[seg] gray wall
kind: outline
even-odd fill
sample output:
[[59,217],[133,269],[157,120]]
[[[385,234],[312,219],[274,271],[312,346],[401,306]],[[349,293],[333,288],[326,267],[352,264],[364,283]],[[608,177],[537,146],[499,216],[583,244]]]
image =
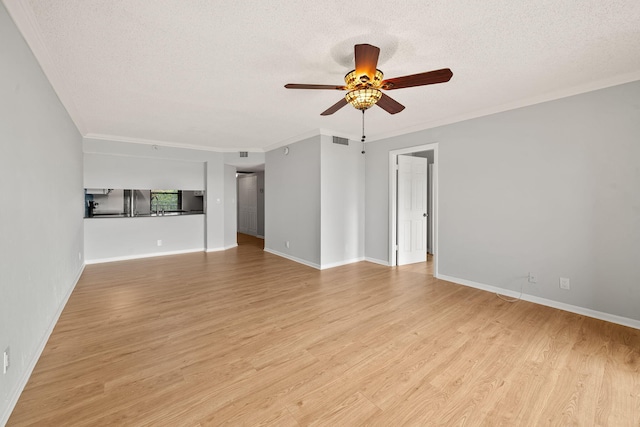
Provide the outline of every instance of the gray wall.
[[113,155],[98,153],[84,153],[84,188],[142,189],[165,189],[204,190],[205,185],[204,176],[204,167],[202,161],[187,161],[175,159],[167,159],[136,157],[131,157],[123,155]]
[[[364,171],[365,159],[358,144],[352,143],[348,146],[333,144],[331,136],[319,135],[290,145],[288,156],[282,147],[268,152],[266,157],[265,184],[267,191],[265,199],[265,250],[302,262],[317,268],[328,268],[364,259]],[[290,247],[286,248],[286,241],[290,241]]]
[[321,135],[321,264],[323,268],[360,260],[364,258],[364,203],[365,185],[364,181],[365,157],[361,152],[361,145],[350,140],[349,145],[333,144],[331,136]]
[[73,289],[82,269],[83,233],[82,142],[81,137],[2,4],[0,4],[0,115],[0,191],[3,196],[0,203],[0,355],[10,345],[11,365],[6,375],[0,374],[0,425],[4,424],[28,378],[69,294]]
[[[205,248],[209,251],[216,251],[235,246],[235,235],[228,231],[235,225],[235,168],[225,164],[225,153],[180,148],[129,143],[125,142],[85,138],[83,145],[86,160],[85,171],[85,185],[89,184],[111,188],[150,188],[167,187],[195,190],[202,189],[206,190],[205,199],[206,210],[205,227]],[[168,248],[156,248],[156,253],[166,252]],[[140,252],[142,248],[137,248],[136,253]]]
[[124,208],[124,189],[111,189],[108,194],[97,194],[93,195],[93,201],[99,204],[95,209],[94,213],[106,212],[111,211],[115,211],[122,212]]
[[[265,168],[265,187],[268,191],[265,198],[265,250],[284,255],[319,267],[321,262],[320,237],[320,135],[289,145],[289,154],[285,156],[283,147],[266,153]],[[284,245],[287,240],[291,243],[289,249]]]
[[[146,257],[163,254],[171,254],[191,252],[204,250],[204,233],[205,215],[185,215],[178,216],[124,218],[91,218],[85,219],[84,227],[85,239],[85,257],[87,263],[105,262]],[[161,240],[161,246],[157,245],[157,240]]]
[[421,151],[413,153],[412,154],[413,156],[418,157],[426,158],[428,162],[428,164],[433,164],[434,162],[434,152],[433,150],[429,150],[427,151]]
[[[84,236],[85,256],[88,263],[201,250],[205,249],[205,219],[200,216],[186,219],[168,218],[89,218],[84,220]],[[155,150],[148,146],[144,152],[134,156],[127,150],[119,146],[113,146],[102,140],[102,150],[112,153],[85,153],[83,178],[85,188],[144,189],[161,189],[165,188],[197,190],[203,190],[205,186],[205,168],[203,162],[181,158],[163,158],[143,157],[139,155],[159,155],[161,150]],[[97,211],[109,209],[102,204],[100,196],[94,196],[95,200],[101,203]],[[177,156],[182,153],[166,153],[164,155]],[[158,240],[162,240],[162,246],[157,245]]]
[[224,152],[223,157],[224,163],[228,165],[236,166],[237,170],[240,171],[254,170],[261,169],[259,166],[264,165],[265,161],[265,152],[248,152],[246,157],[240,157],[240,152]]
[[[636,267],[640,254],[640,174],[640,81],[371,143],[368,147],[366,171],[366,256],[386,261],[388,257],[388,157],[389,150],[439,142],[439,238],[438,259],[441,275],[518,291],[528,271],[538,275],[537,285],[524,284],[525,293],[538,297],[636,320],[640,319],[640,270]],[[559,276],[571,278],[571,291],[558,289]]]
[[[186,211],[203,211],[203,196],[196,196],[193,191],[182,191],[182,209]],[[147,212],[149,209],[147,206]]]
[[225,211],[224,220],[224,247],[229,248],[237,246],[237,190],[236,167],[229,165],[224,165],[224,199],[225,201],[224,206]]
[[264,238],[265,232],[265,175],[264,171],[255,173],[257,177],[258,195],[258,200],[257,204],[258,212],[257,231],[257,235]]

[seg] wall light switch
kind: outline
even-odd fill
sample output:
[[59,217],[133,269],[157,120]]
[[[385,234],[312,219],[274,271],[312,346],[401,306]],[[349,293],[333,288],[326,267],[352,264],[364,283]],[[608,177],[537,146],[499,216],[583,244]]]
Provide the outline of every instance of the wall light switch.
[[10,349],[8,346],[3,353],[3,374],[6,374],[9,368],[10,364]]

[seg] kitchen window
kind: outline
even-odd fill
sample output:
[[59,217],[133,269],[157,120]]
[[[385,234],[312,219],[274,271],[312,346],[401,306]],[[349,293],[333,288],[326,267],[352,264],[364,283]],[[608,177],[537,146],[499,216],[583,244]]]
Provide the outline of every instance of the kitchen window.
[[177,211],[181,209],[182,203],[182,195],[180,190],[151,190],[151,212],[168,211]]

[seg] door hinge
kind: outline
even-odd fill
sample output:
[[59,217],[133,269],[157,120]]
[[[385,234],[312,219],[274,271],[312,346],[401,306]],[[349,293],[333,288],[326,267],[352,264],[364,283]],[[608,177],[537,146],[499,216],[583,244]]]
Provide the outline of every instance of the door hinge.
[[395,245],[395,249],[394,247],[395,251],[397,251],[399,250],[399,246],[397,245]]

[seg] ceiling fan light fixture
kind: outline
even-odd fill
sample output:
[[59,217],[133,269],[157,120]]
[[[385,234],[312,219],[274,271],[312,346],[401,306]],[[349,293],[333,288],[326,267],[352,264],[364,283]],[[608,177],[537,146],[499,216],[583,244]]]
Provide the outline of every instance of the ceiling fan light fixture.
[[359,110],[365,110],[369,108],[378,102],[382,96],[382,92],[380,90],[373,88],[365,88],[363,89],[358,89],[348,92],[345,96],[346,101],[352,105],[355,108]]
[[[364,85],[371,87],[378,88],[380,87],[383,80],[384,75],[380,70],[376,70],[373,80],[369,79],[368,76],[358,76],[355,69],[345,75],[344,79],[346,84],[349,89],[355,89]],[[365,81],[362,77],[366,77]]]
[[390,114],[396,114],[404,110],[404,106],[387,95],[383,95],[381,90],[390,90],[429,85],[447,82],[452,78],[453,74],[451,70],[447,68],[409,75],[402,76],[384,80],[384,75],[377,67],[380,49],[370,44],[355,44],[354,49],[354,56],[355,68],[346,74],[344,78],[346,85],[342,86],[321,84],[285,84],[286,89],[339,90],[347,92],[346,96],[321,113],[322,117],[331,115],[348,104],[363,112],[375,104]]

